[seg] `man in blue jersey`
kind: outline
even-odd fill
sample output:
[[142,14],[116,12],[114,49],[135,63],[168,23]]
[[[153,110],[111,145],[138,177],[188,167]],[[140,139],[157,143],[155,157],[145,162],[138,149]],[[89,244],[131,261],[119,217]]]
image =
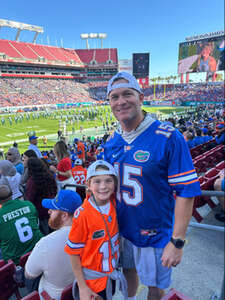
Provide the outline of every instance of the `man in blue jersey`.
[[[128,262],[123,260],[124,273],[128,282],[128,299],[134,300],[138,285],[138,275],[143,285],[149,286],[148,300],[157,300],[162,298],[164,294],[164,289],[170,287],[171,267],[176,267],[182,260],[182,249],[185,243],[185,236],[188,224],[192,214],[194,197],[201,194],[200,187],[187,144],[181,133],[171,126],[155,120],[147,113],[141,109],[144,96],[136,79],[131,75],[125,72],[119,72],[108,82],[107,94],[113,114],[119,122],[120,126],[110,137],[104,146],[104,156],[107,161],[114,165],[120,179],[119,191],[117,197],[118,219],[120,232],[124,238],[124,259],[128,254],[128,248],[134,259],[134,263],[132,266],[130,256]],[[173,196],[176,192],[176,202]]]

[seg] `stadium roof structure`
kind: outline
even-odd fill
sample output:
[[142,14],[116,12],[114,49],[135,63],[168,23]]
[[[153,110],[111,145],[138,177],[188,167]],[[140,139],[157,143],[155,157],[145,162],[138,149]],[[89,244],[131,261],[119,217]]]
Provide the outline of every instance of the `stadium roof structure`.
[[36,40],[39,33],[43,33],[44,32],[43,27],[38,26],[34,25],[31,25],[24,23],[13,21],[8,20],[0,19],[0,30],[2,26],[3,27],[7,27],[14,28],[18,29],[17,32],[15,39],[17,41],[19,41],[19,36],[21,31],[23,30],[34,31],[35,33],[32,44],[33,43],[36,44]]

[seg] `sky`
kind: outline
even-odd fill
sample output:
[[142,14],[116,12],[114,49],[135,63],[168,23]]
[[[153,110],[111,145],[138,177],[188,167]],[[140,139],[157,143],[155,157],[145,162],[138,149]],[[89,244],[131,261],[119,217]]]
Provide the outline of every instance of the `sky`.
[[[86,47],[85,41],[80,38],[80,33],[106,33],[107,37],[103,42],[103,48],[118,48],[118,59],[132,59],[132,53],[146,52],[150,52],[150,77],[177,75],[178,51],[179,43],[184,42],[186,37],[217,31],[224,30],[224,0],[190,0],[186,1],[178,0],[115,0],[111,1],[103,0],[98,0],[94,1],[88,0],[66,0],[62,1],[56,0],[40,0],[36,1],[26,0],[11,0],[6,1],[1,1],[0,14],[0,19],[5,19],[43,27],[44,33],[38,35],[37,44],[49,44],[55,46],[61,46],[62,43],[64,48],[85,49]],[[16,35],[16,29],[4,27],[0,28],[0,39],[7,39],[14,40]],[[31,42],[35,33],[27,31],[22,31],[20,37],[20,41],[27,42]],[[100,40],[90,40],[90,48],[100,47]]]

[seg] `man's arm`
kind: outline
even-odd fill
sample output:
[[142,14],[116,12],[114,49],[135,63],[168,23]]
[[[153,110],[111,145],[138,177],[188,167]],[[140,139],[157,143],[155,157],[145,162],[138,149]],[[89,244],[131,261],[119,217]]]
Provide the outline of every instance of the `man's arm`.
[[80,300],[85,300],[94,298],[98,295],[94,292],[87,286],[82,269],[80,257],[79,255],[70,255],[70,259],[72,267],[79,289]]
[[[176,198],[175,211],[175,221],[174,225],[173,234],[172,236],[175,238],[179,238],[184,240],[189,222],[191,218],[193,209],[194,197],[190,198],[186,198],[177,196]],[[175,266],[181,262],[183,251],[183,249],[177,249],[170,241],[165,248],[162,257],[162,265],[166,267],[168,267]]]
[[45,260],[47,253],[46,254],[45,243],[43,242],[43,238],[37,242],[30,255],[29,256],[25,265],[25,270],[24,274],[27,279],[33,279],[41,275],[44,271],[47,265]]

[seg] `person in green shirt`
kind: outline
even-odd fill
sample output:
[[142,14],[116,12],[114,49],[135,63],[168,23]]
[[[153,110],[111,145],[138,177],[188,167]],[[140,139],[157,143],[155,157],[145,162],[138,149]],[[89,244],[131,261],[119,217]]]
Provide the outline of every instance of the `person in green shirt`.
[[43,235],[39,229],[38,222],[38,214],[34,205],[30,201],[26,201],[17,199],[12,200],[12,191],[8,185],[0,185],[0,246],[2,257],[5,261],[12,259],[16,265],[19,263],[19,258],[24,254],[31,251],[35,245]]

